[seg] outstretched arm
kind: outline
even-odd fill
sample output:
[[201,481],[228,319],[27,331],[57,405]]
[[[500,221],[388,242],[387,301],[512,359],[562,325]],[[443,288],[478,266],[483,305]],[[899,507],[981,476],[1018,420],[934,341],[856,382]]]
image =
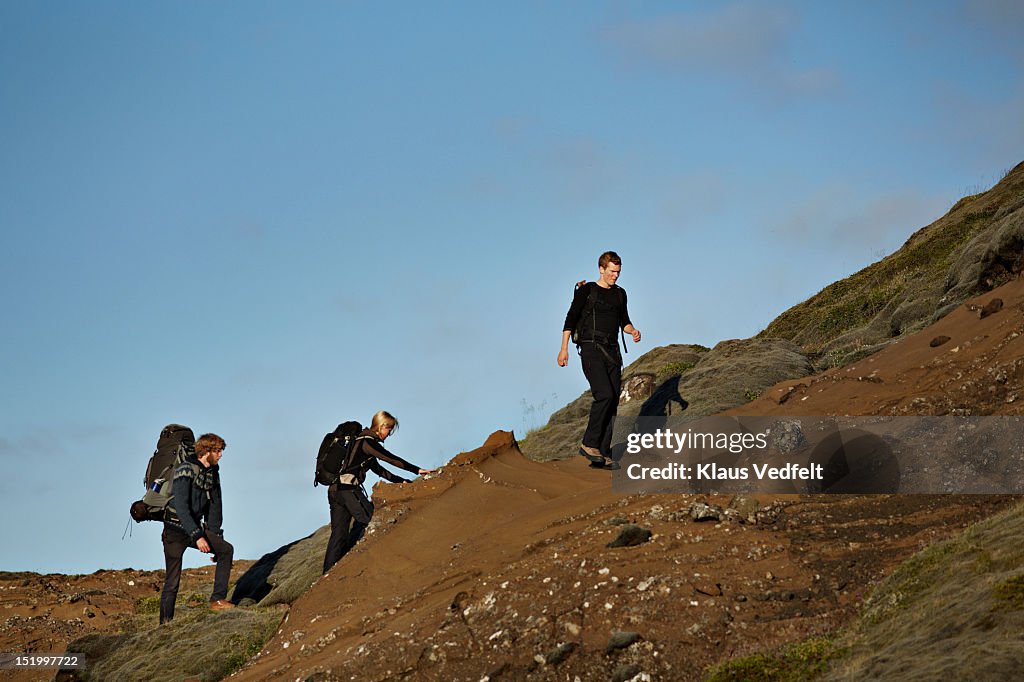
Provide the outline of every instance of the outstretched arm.
[[383,466],[375,459],[371,459],[369,462],[369,468],[381,478],[392,483],[397,483],[408,482],[409,479],[401,477],[393,473]]
[[[383,466],[375,459],[371,459],[369,465],[370,469],[383,479],[393,483],[399,483],[408,482],[410,481],[391,472]],[[429,469],[419,468],[414,472],[420,475],[432,473],[437,469]]]
[[[390,452],[386,449],[378,442],[372,439],[368,439],[364,441],[365,452],[373,457],[386,463],[412,473],[419,474],[423,469],[415,465]],[[371,467],[377,463],[371,460]],[[376,469],[373,470],[378,473]]]

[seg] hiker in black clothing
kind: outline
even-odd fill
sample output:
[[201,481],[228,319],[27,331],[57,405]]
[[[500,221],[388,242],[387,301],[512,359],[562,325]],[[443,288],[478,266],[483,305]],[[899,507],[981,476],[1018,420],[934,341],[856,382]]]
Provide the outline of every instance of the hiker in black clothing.
[[233,558],[233,546],[224,540],[222,526],[223,517],[219,465],[226,442],[216,434],[207,433],[195,441],[195,454],[189,456],[175,469],[173,481],[173,497],[165,512],[165,522],[162,538],[166,567],[165,582],[161,596],[159,622],[163,624],[173,619],[181,572],[183,554],[189,546],[211,555],[216,565],[213,591],[210,598],[210,608],[215,610],[232,609],[235,604],[226,600],[228,585]]
[[611,439],[621,388],[622,360],[618,340],[620,329],[632,336],[634,342],[640,342],[641,334],[629,320],[626,292],[616,285],[621,269],[621,259],[614,251],[602,253],[598,261],[600,277],[598,281],[578,286],[564,324],[560,351],[557,358],[558,365],[565,367],[568,362],[568,344],[574,329],[579,331],[578,341],[583,371],[590,385],[593,398],[588,423],[579,452],[595,465],[616,469],[620,467],[611,457]]
[[359,541],[368,526],[374,511],[373,503],[362,488],[367,471],[372,471],[389,482],[400,483],[408,480],[392,473],[381,465],[378,460],[419,475],[431,473],[432,469],[421,468],[391,453],[380,444],[398,429],[398,420],[386,411],[379,411],[373,416],[370,427],[364,430],[357,436],[350,461],[340,473],[338,482],[328,488],[332,532],[327,546],[323,567],[324,574]]

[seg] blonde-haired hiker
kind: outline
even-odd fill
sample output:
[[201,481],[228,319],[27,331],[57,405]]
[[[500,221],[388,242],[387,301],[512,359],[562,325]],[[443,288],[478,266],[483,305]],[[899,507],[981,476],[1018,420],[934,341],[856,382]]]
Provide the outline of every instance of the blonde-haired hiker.
[[332,532],[327,547],[323,567],[324,574],[359,541],[367,527],[375,509],[363,486],[366,475],[370,470],[385,480],[396,483],[408,480],[392,473],[379,463],[383,462],[418,475],[429,473],[433,471],[413,464],[390,452],[381,444],[398,429],[398,420],[391,414],[382,410],[373,415],[370,426],[357,435],[351,455],[340,473],[338,482],[328,488]]

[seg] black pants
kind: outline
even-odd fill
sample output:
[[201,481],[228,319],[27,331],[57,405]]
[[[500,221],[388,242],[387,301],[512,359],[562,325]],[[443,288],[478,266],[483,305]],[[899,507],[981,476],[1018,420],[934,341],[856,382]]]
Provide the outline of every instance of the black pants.
[[604,455],[610,457],[612,434],[621,388],[621,357],[618,346],[603,346],[596,343],[584,343],[580,345],[583,371],[590,385],[593,398],[588,424],[583,437],[583,445],[596,448]]
[[[196,544],[192,542],[186,534],[176,528],[165,526],[162,536],[166,570],[165,581],[160,601],[160,623],[171,621],[174,615],[176,599],[180,581],[183,554],[188,547],[196,548]],[[233,557],[233,546],[224,540],[222,536],[207,532],[205,536],[216,560],[216,567],[213,591],[210,598],[210,602],[226,598]]]
[[331,527],[331,534],[327,547],[323,567],[323,573],[327,573],[334,564],[356,544],[363,535],[372,517],[374,510],[373,504],[360,487],[350,488],[340,488],[336,485],[328,489],[328,499],[330,507]]

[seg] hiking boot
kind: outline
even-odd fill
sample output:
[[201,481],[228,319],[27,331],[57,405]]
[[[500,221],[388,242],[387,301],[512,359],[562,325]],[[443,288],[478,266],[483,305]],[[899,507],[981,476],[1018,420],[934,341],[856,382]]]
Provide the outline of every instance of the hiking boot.
[[235,604],[229,601],[224,599],[219,600],[211,601],[209,605],[210,609],[215,611],[232,609],[236,608]]
[[602,464],[604,459],[604,458],[599,449],[581,444],[579,448],[579,454],[588,459],[591,463],[598,464]]
[[620,463],[606,456],[603,460],[603,468],[610,470],[617,470],[621,469]]

